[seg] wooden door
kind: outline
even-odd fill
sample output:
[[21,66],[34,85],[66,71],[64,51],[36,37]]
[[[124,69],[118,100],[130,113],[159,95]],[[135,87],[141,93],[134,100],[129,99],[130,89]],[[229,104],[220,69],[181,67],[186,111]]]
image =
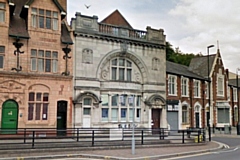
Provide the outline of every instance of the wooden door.
[[158,133],[158,131],[160,127],[160,109],[152,109],[152,129],[153,133]]

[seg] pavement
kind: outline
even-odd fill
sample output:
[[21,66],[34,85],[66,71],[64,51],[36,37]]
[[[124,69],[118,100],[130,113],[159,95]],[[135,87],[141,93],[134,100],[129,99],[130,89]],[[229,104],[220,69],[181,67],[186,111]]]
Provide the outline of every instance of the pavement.
[[[109,160],[156,160],[169,158],[173,157],[190,155],[195,154],[210,152],[212,152],[223,149],[228,147],[223,144],[218,142],[212,141],[210,142],[208,141],[204,143],[178,144],[162,144],[156,145],[138,146],[134,149],[131,148],[131,146],[125,147],[118,146],[106,148],[97,147],[95,148],[86,148],[83,150],[78,148],[46,149],[40,149],[34,150],[34,149],[18,151],[6,152],[7,153],[0,152],[0,160],[34,160],[51,159],[74,158],[84,158],[88,159],[89,158]],[[223,133],[215,132],[216,133],[211,135],[214,136],[238,137],[234,132],[227,134]]]

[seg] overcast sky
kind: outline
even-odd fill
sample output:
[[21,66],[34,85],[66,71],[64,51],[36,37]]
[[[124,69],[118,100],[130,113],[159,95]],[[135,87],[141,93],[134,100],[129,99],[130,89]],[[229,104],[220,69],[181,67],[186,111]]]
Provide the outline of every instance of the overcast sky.
[[[94,15],[98,16],[98,22],[102,20],[118,8],[120,12],[131,25],[133,28],[146,31],[146,27],[149,26],[156,29],[163,29],[166,36],[166,40],[172,44],[174,48],[178,47],[184,53],[202,53],[203,55],[207,55],[207,46],[211,45],[215,45],[215,47],[210,49],[210,54],[213,54],[217,52],[217,48],[219,47],[225,68],[235,73],[237,68],[240,68],[240,0],[163,0],[68,0],[68,21],[75,16],[75,12],[79,12],[83,15],[93,16]],[[92,5],[87,9],[85,5]]]

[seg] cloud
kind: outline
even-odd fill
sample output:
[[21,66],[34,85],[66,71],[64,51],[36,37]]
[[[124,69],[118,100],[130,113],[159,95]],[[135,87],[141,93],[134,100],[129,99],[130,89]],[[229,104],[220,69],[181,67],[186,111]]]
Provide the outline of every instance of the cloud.
[[[120,0],[112,1],[114,0],[83,0],[79,1],[73,0],[68,0],[68,19],[70,22],[70,17],[74,17],[76,12],[90,16],[96,15],[99,17],[99,21],[103,19],[117,9],[118,9],[130,24],[136,29],[145,30],[147,26],[158,29],[163,28],[168,41],[175,47],[179,47],[182,52],[187,53],[199,53],[206,54],[206,49],[208,45],[214,44],[216,48],[211,48],[210,54],[217,53],[217,49],[219,47],[225,67],[231,70],[230,71],[235,72],[237,67],[240,67],[239,61],[240,57],[240,31],[239,27],[240,17],[240,0],[234,0],[229,1],[223,0],[203,0],[199,1],[195,0]],[[84,4],[91,5],[90,9],[86,9]]]
[[[236,59],[240,58],[239,54],[240,30],[238,26],[239,21],[240,17],[240,11],[238,6],[240,6],[240,1],[236,0],[229,1],[221,0],[211,0],[213,1],[205,0],[198,1],[192,0],[181,0],[176,6],[169,11],[169,17],[179,17],[183,20],[180,23],[179,31],[183,32],[185,33],[180,33],[171,37],[174,44],[175,44],[181,48],[183,52],[201,52],[206,53],[206,47],[211,44],[215,44],[215,47],[219,47],[221,52],[222,58],[225,64],[225,68],[229,68],[233,72],[235,72],[235,68],[237,68],[238,63]],[[211,53],[216,53],[216,49],[212,49]],[[217,43],[218,40],[219,46]]]

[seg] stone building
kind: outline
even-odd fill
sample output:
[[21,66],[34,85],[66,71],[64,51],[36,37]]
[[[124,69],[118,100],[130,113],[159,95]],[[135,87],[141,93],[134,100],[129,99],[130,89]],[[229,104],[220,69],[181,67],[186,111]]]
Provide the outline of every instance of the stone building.
[[126,128],[131,127],[134,118],[136,127],[144,127],[151,128],[167,127],[166,118],[166,82],[165,37],[163,29],[153,29],[147,26],[147,31],[136,30],[130,25],[118,10],[116,10],[99,23],[97,16],[87,16],[77,12],[75,16],[71,21],[71,26],[73,30],[75,47],[73,51],[74,53],[74,100],[73,123],[74,127],[101,127],[121,127]]
[[16,132],[15,129],[20,128],[59,128],[63,129],[72,126],[72,120],[71,116],[72,110],[72,72],[71,46],[73,43],[70,35],[69,28],[65,20],[66,14],[66,0],[30,0],[0,0],[0,63],[0,120],[1,130],[8,129],[12,129],[12,133]]

